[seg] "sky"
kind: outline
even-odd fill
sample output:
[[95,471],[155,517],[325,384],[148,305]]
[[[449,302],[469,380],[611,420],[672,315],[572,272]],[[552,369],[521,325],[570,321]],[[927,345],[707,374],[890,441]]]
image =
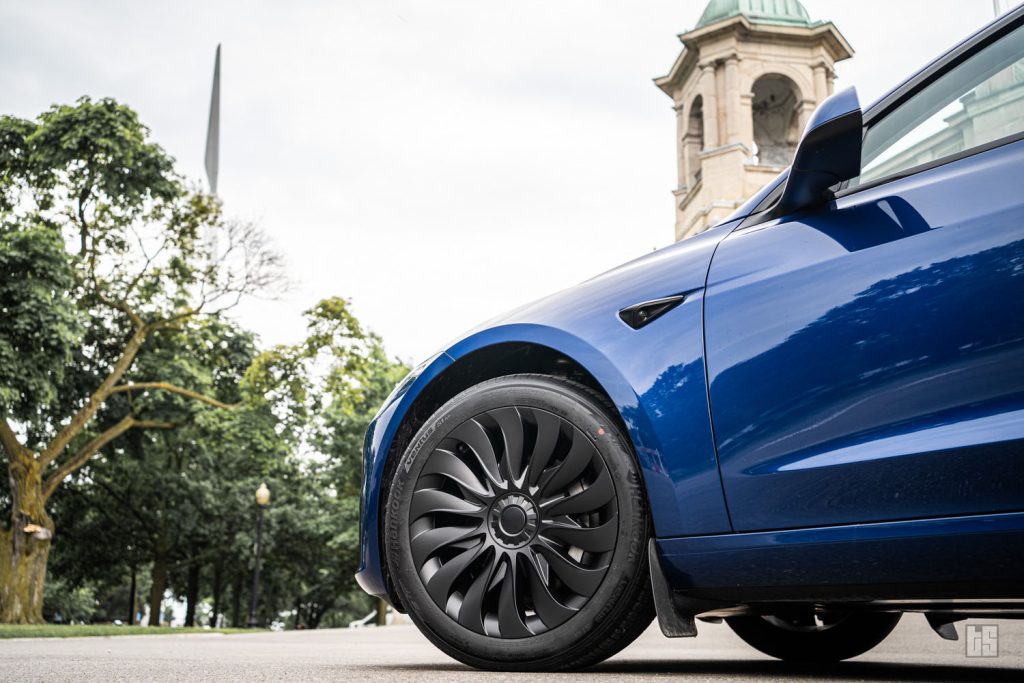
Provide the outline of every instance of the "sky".
[[[33,118],[54,103],[109,96],[131,105],[188,178],[204,183],[203,158],[215,45],[223,44],[219,192],[229,216],[259,222],[284,257],[293,285],[277,300],[247,302],[232,314],[267,344],[296,342],[304,336],[302,312],[327,295],[347,297],[360,320],[383,337],[390,353],[416,363],[482,320],[582,280],[673,241],[674,118],[670,100],[651,81],[669,70],[681,47],[676,35],[696,25],[706,0],[521,0],[217,2],[213,0],[67,2],[0,0],[0,112]],[[992,0],[803,0],[812,19],[832,20],[857,53],[837,66],[836,89],[855,84],[864,106],[994,17]]]

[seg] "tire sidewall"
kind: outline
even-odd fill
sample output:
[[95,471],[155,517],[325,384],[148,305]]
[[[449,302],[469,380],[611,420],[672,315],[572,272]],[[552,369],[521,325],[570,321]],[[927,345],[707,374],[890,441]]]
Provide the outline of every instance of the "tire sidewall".
[[[441,407],[419,430],[395,471],[388,499],[385,529],[388,567],[404,606],[421,631],[444,650],[470,664],[516,663],[518,669],[528,661],[542,665],[545,659],[566,657],[568,648],[584,651],[590,642],[598,642],[616,626],[616,617],[625,607],[623,598],[646,561],[645,551],[649,533],[647,509],[641,480],[632,449],[614,422],[595,401],[560,384],[538,377],[512,377],[485,382],[466,390]],[[454,621],[431,600],[411,560],[408,518],[413,489],[428,456],[458,425],[490,409],[509,406],[526,407],[548,411],[569,421],[591,440],[612,476],[618,510],[619,530],[609,569],[597,591],[577,614],[559,626],[529,638],[504,639],[477,634]]]

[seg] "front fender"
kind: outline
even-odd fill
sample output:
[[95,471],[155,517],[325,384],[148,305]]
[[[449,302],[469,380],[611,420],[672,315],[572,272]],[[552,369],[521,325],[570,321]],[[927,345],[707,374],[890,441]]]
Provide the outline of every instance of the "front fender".
[[[637,456],[649,500],[656,536],[662,538],[730,532],[731,527],[723,498],[711,428],[704,362],[702,322],[704,281],[714,248],[732,226],[720,227],[524,308],[465,336],[412,372],[399,386],[370,425],[365,442],[361,558],[358,582],[370,594],[386,596],[380,549],[381,484],[394,439],[418,396],[456,363],[476,351],[511,342],[546,347],[574,361],[595,379],[620,414]],[[617,316],[621,307],[679,292],[687,295],[683,303],[639,330],[632,329]]]

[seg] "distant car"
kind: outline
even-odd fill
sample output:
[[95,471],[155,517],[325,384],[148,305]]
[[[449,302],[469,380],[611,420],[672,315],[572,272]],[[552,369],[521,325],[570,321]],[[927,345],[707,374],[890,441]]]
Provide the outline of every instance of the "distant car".
[[957,638],[953,623],[971,616],[1024,618],[1024,9],[1017,9],[969,38],[862,112],[853,89],[834,94],[811,116],[790,168],[717,227],[490,322],[416,368],[393,392],[370,427],[366,439],[359,584],[409,614],[426,636],[449,655],[478,668],[509,670],[573,670],[605,659],[635,639],[657,614],[666,636],[696,636],[695,620],[725,620],[741,638],[764,653],[788,660],[835,661],[860,655],[882,641],[905,612],[922,612],[941,637]]

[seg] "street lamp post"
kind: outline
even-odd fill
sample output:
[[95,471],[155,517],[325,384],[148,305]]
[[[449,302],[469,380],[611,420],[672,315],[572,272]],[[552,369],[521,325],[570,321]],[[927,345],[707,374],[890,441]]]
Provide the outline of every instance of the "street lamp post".
[[255,494],[256,503],[258,507],[257,528],[255,551],[255,563],[249,620],[248,624],[250,628],[258,626],[257,609],[259,582],[261,562],[261,540],[264,508],[268,506],[270,502],[271,494],[265,483],[261,483]]

